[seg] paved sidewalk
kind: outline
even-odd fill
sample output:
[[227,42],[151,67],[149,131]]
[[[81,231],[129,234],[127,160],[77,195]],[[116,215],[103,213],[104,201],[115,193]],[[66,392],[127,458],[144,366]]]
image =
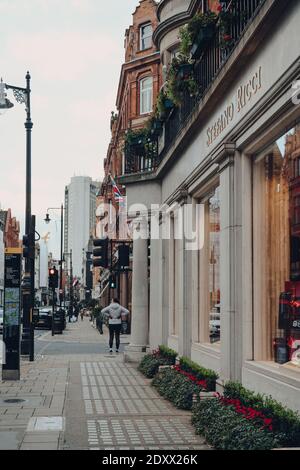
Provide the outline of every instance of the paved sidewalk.
[[[157,394],[150,384],[136,369],[135,365],[123,363],[123,354],[117,355],[106,353],[101,354],[38,355],[34,363],[22,362],[21,382],[0,382],[0,449],[40,450],[73,449],[99,450],[106,449],[207,449],[201,437],[195,436],[193,428],[190,423],[190,413],[177,410]],[[101,336],[86,318],[86,321],[68,325],[68,329],[62,337],[45,334],[38,339],[46,346],[47,342],[102,343],[104,351],[107,344],[107,334]],[[128,337],[123,337],[121,342],[128,342]],[[10,400],[22,400],[16,403]]]

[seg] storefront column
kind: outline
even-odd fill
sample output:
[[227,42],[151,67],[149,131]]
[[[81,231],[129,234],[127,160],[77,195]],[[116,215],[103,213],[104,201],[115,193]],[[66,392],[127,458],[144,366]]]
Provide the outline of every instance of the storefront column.
[[236,344],[237,340],[236,335],[236,300],[235,296],[236,292],[236,265],[237,261],[236,256],[236,207],[235,202],[236,187],[234,160],[234,147],[228,149],[224,146],[219,168],[220,178],[220,275],[221,309],[220,315],[221,325],[221,382],[230,380],[235,378],[235,366],[237,351]]
[[151,255],[150,268],[150,285],[150,317],[149,338],[150,348],[155,349],[163,343],[163,322],[162,318],[163,302],[163,297],[162,289],[164,288],[163,277],[162,252],[162,239],[151,239],[151,246],[150,251]]
[[185,188],[181,188],[180,195],[177,201],[181,208],[182,214],[182,221],[183,225],[180,230],[181,239],[178,244],[179,248],[177,255],[178,257],[179,268],[178,272],[179,278],[178,283],[179,293],[179,336],[178,340],[179,352],[181,356],[191,357],[191,343],[192,321],[192,251],[189,250],[187,244],[187,237],[189,236],[188,229],[192,229],[187,224],[192,220],[188,220],[189,212],[188,206],[192,204],[192,199]]
[[[131,335],[131,342],[125,351],[125,361],[139,361],[142,357],[148,344],[149,330],[149,324],[148,317],[149,313],[148,270],[148,249],[147,222],[146,218],[138,218],[133,221],[134,227],[133,254],[133,267],[132,290],[132,312]],[[137,237],[140,233],[140,238]]]

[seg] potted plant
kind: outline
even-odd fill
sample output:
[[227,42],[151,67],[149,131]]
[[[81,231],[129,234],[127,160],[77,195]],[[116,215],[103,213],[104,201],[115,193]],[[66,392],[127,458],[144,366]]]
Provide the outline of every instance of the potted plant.
[[174,102],[167,96],[165,92],[161,90],[159,94],[157,99],[156,110],[157,117],[158,117],[160,121],[162,121],[167,118],[168,115],[174,107]]
[[218,9],[219,14],[218,17],[219,17],[218,21],[220,33],[220,46],[221,50],[230,50],[234,45],[234,38],[232,34],[232,27],[239,17],[240,17],[241,21],[243,17],[243,13],[240,13],[240,16],[236,13],[233,8],[236,4],[236,0],[232,0],[229,2],[221,2]]
[[193,64],[189,63],[182,63],[178,65],[177,78],[181,80],[184,80],[189,79],[192,74],[193,70]]
[[182,58],[174,58],[169,69],[168,75],[167,86],[167,90],[166,92],[169,99],[177,106],[181,105],[185,90],[191,96],[196,96],[199,91],[199,87],[194,77],[193,71],[193,67],[191,64],[187,64]]
[[204,13],[199,13],[191,20],[191,24],[189,26],[191,33],[192,37],[192,41],[191,54],[194,59],[198,59],[201,55],[203,51],[214,37],[216,29],[217,15],[209,10],[208,12]]
[[147,124],[147,127],[149,134],[155,135],[159,135],[162,129],[163,125],[163,123],[158,114],[157,109],[153,114],[149,120]]

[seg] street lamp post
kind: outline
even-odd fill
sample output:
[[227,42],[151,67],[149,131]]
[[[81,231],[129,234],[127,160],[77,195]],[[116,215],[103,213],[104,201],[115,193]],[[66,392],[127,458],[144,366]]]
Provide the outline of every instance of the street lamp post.
[[1,79],[0,86],[0,111],[13,107],[13,104],[7,99],[6,90],[12,90],[15,100],[21,104],[25,104],[26,114],[26,120],[25,124],[26,134],[26,192],[25,215],[25,237],[27,238],[29,247],[29,254],[25,258],[25,277],[30,280],[30,289],[23,299],[23,331],[21,349],[21,354],[30,354],[31,311],[34,306],[34,236],[35,230],[32,226],[31,201],[31,136],[33,124],[31,118],[31,102],[30,97],[31,93],[30,82],[31,78],[29,72],[26,73],[26,88],[18,87],[6,84]]
[[69,285],[69,303],[70,301],[68,314],[69,318],[69,323],[71,318],[70,311],[73,315],[73,271],[72,254],[72,250],[71,248],[70,253],[65,253],[65,256],[69,256],[70,258],[70,266]]
[[49,208],[47,209],[47,213],[45,219],[44,219],[46,224],[49,224],[51,221],[49,214],[50,209],[51,210],[60,210],[61,212],[61,230],[60,249],[60,278],[59,289],[60,293],[59,297],[60,301],[60,308],[62,307],[63,291],[63,239],[63,229],[64,217],[63,213],[64,211],[64,207],[62,203],[60,208]]

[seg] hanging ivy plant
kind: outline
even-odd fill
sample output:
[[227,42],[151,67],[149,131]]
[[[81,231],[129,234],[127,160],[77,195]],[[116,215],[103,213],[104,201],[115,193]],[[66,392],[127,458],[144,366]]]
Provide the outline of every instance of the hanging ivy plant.
[[169,99],[171,99],[176,106],[180,106],[182,102],[184,92],[187,91],[191,97],[196,96],[199,92],[199,87],[194,77],[193,67],[183,58],[174,58],[169,69],[168,73],[167,88],[166,92]]

